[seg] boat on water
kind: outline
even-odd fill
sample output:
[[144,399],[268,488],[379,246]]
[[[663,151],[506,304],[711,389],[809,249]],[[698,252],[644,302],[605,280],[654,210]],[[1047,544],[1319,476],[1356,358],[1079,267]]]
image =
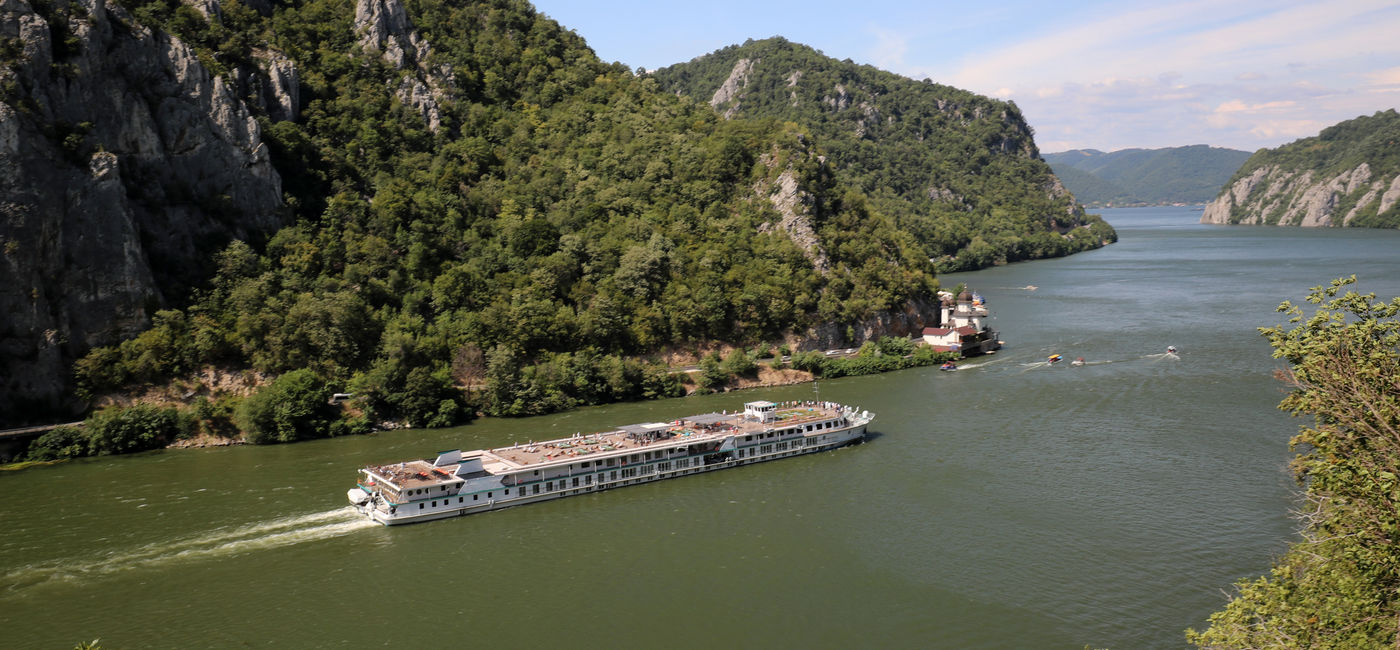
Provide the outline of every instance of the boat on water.
[[940,366],[940,370],[945,371],[954,371],[958,369],[958,367],[955,363],[951,362],[945,362]]
[[1059,354],[1056,354],[1048,356],[1047,361],[1051,364],[1057,363],[1063,359],[1063,355]]
[[1086,362],[1083,357],[1078,357],[1073,361],[1071,363],[1072,366],[1084,366]]
[[361,468],[358,483],[346,495],[359,512],[384,525],[413,523],[492,510],[837,448],[863,440],[874,414],[851,407],[823,401],[783,402],[756,401],[745,403],[743,412],[702,414],[672,421],[629,425],[609,431],[575,435],[568,438],[466,452],[457,449],[438,453],[434,460],[420,459]]

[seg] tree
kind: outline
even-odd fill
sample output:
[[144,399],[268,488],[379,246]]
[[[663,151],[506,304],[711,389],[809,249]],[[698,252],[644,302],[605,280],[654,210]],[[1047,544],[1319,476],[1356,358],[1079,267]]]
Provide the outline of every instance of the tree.
[[1188,641],[1203,647],[1252,647],[1371,648],[1400,646],[1400,454],[1400,304],[1400,298],[1376,303],[1374,294],[1339,293],[1357,280],[1354,275],[1313,289],[1306,300],[1321,307],[1306,319],[1302,309],[1286,301],[1278,309],[1290,315],[1291,330],[1280,326],[1260,329],[1274,348],[1274,356],[1290,363],[1279,375],[1292,388],[1279,407],[1295,415],[1313,415],[1313,425],[1302,427],[1290,444],[1300,450],[1291,466],[1305,490],[1305,506],[1300,513],[1302,538],[1275,564],[1270,576],[1236,584],[1239,592],[1222,611],[1213,614],[1205,632],[1187,631]]
[[719,388],[729,381],[730,375],[725,369],[720,354],[716,351],[704,357],[701,361],[701,371],[696,383],[701,390],[709,391]]
[[328,436],[330,422],[334,417],[334,412],[327,403],[332,392],[311,369],[300,369],[282,375],[243,402],[236,411],[235,418],[248,441],[258,445],[315,438]]

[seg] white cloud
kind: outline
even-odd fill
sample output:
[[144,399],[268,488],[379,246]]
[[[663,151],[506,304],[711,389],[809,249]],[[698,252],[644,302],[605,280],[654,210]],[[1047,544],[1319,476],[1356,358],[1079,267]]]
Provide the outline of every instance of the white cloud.
[[987,51],[970,53],[944,72],[920,71],[938,81],[1017,101],[1035,128],[1042,149],[1083,148],[1115,149],[1136,146],[1173,146],[1200,142],[1250,150],[1308,136],[1333,123],[1393,106],[1382,104],[1400,90],[1400,5],[1384,0],[1270,2],[1245,0],[1223,6],[1212,0],[1188,0],[1127,9],[1059,29],[1047,24],[1047,35]]
[[907,38],[895,31],[873,26],[867,30],[874,36],[874,43],[868,54],[871,63],[877,67],[888,70],[900,68],[904,66],[905,57],[908,50],[908,43]]

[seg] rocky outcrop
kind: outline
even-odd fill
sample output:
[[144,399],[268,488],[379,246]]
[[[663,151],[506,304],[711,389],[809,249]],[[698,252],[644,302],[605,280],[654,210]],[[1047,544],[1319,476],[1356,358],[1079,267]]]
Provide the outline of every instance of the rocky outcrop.
[[885,336],[908,337],[920,332],[926,327],[938,325],[939,303],[932,298],[910,300],[897,310],[880,311],[859,322],[849,326],[831,322],[823,323],[807,331],[804,337],[794,341],[797,350],[826,350],[836,348],[856,347],[867,341],[873,341]]
[[298,117],[300,105],[299,86],[299,76],[295,63],[280,53],[269,51],[260,54],[259,59],[262,64],[262,77],[259,81],[264,110],[273,121],[295,121]]
[[[136,334],[149,324],[150,310],[165,303],[167,296],[199,281],[209,266],[207,251],[219,243],[280,227],[281,180],[270,164],[257,122],[222,77],[211,76],[191,49],[175,38],[146,29],[117,5],[94,0],[47,5],[43,16],[23,0],[0,0],[0,37],[19,39],[23,49],[18,61],[0,69],[0,87],[9,88],[0,107],[0,310],[7,315],[0,327],[0,419],[17,423],[65,411],[71,361],[93,346],[111,344]],[[72,34],[66,43],[53,43],[53,33]],[[55,30],[49,21],[65,21]]]
[[[816,271],[823,274],[828,272],[829,262],[813,223],[816,216],[817,202],[811,193],[801,189],[796,170],[790,160],[773,180],[761,180],[754,185],[754,194],[759,197],[765,197],[780,217],[777,222],[764,222],[758,228],[759,233],[778,231],[785,233],[801,249]],[[782,157],[776,149],[760,156],[760,163],[774,169]],[[818,165],[826,165],[826,159],[808,150],[793,154],[813,157]],[[805,140],[798,143],[805,146]]]
[[719,88],[715,91],[710,100],[710,105],[718,111],[723,107],[722,114],[727,120],[739,112],[744,89],[747,85],[749,76],[755,65],[761,60],[753,60],[742,58],[736,62],[729,75]]
[[399,100],[414,109],[434,132],[441,126],[441,106],[450,100],[453,87],[451,65],[444,64],[434,67],[430,66],[431,48],[416,30],[400,0],[357,0],[354,27],[362,49],[368,53],[378,52],[383,59],[405,74],[400,80],[395,93]]
[[1335,174],[1321,175],[1312,170],[1289,170],[1276,165],[1260,166],[1228,186],[1203,211],[1201,223],[1319,227],[1350,225],[1361,214],[1385,215],[1395,209],[1400,197],[1400,175],[1389,177],[1376,177],[1368,163],[1363,162],[1354,167]]

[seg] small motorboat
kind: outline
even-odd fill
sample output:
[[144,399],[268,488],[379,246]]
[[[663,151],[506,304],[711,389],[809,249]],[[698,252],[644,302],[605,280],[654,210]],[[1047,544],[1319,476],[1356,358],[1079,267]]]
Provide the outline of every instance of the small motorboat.
[[1173,345],[1169,345],[1167,349],[1167,353],[1170,354],[1176,354],[1177,352],[1177,348]]
[[1085,361],[1083,357],[1078,357],[1073,361],[1071,363],[1072,366],[1081,366],[1085,365]]
[[940,370],[947,371],[953,371],[957,370],[956,364],[952,362],[945,362],[940,366]]
[[1055,354],[1048,357],[1048,362],[1052,364],[1057,363],[1063,360],[1063,355],[1059,354]]

